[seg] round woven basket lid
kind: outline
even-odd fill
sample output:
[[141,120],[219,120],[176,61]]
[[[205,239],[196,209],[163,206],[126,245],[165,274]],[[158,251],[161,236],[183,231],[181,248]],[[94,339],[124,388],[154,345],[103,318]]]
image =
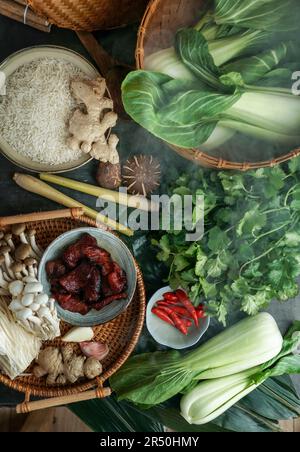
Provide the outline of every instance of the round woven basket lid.
[[34,11],[47,17],[49,22],[63,28],[67,28],[79,31],[92,31],[100,29],[106,29],[118,27],[130,24],[140,20],[147,4],[149,0],[57,0],[27,0]]
[[[60,397],[78,394],[93,388],[102,386],[104,382],[112,376],[125,362],[133,351],[139,339],[143,327],[145,315],[146,301],[145,289],[141,272],[136,263],[138,276],[136,293],[132,302],[125,312],[112,321],[94,328],[94,340],[102,342],[108,345],[110,350],[109,355],[102,361],[103,373],[99,378],[92,380],[81,380],[75,383],[62,386],[46,386],[46,378],[37,378],[32,375],[30,367],[23,376],[12,380],[6,376],[0,373],[0,383],[1,383],[13,389],[24,393],[28,396],[51,397]],[[38,244],[45,250],[49,244],[60,235],[67,231],[87,225],[91,226],[95,226],[95,222],[86,217],[83,217],[77,220],[71,219],[51,220],[31,223],[27,226],[34,228],[37,232],[36,236]],[[49,346],[61,346],[61,338],[57,339],[44,343],[44,347]],[[72,327],[62,322],[61,325],[61,332],[62,336]],[[80,352],[80,347],[76,344],[72,344],[75,352]]]
[[[201,14],[201,9],[207,0],[152,0],[149,4],[142,21],[138,36],[136,56],[137,67],[144,70],[144,62],[146,57],[156,52],[170,47],[174,45],[174,37],[177,31],[181,28],[194,26]],[[234,138],[230,140],[219,148],[204,152],[201,148],[197,149],[183,149],[170,145],[175,151],[185,158],[201,165],[221,169],[228,169],[245,170],[273,166],[300,155],[300,148],[294,149],[277,144],[266,143],[237,134]]]

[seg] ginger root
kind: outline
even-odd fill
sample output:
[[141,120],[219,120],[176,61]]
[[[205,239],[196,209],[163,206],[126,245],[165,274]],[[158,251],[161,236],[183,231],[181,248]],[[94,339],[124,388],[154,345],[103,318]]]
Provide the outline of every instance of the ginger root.
[[80,150],[85,153],[90,153],[93,158],[105,162],[109,162],[114,164],[119,162],[119,156],[116,148],[118,143],[115,136],[111,141],[107,142],[106,134],[108,130],[116,125],[118,117],[113,111],[113,103],[111,99],[104,97],[107,89],[105,79],[99,77],[95,80],[74,80],[71,84],[71,88],[73,95],[80,103],[85,105],[86,112],[81,109],[77,109],[71,118],[69,126],[70,136],[67,143],[70,148],[74,150]]
[[33,373],[38,379],[47,375],[46,384],[49,385],[59,384],[61,385],[69,383],[73,384],[81,378],[85,377],[89,379],[94,379],[102,373],[102,365],[96,358],[87,358],[83,355],[78,355],[74,353],[71,343],[59,349],[54,347],[49,347],[41,351],[37,360],[37,366],[34,366]]
[[91,153],[90,153],[92,157],[104,163],[110,163],[114,165],[119,163],[120,159],[119,160],[119,155],[117,150],[117,146],[119,142],[119,138],[115,135],[111,135],[106,143],[105,137],[103,141],[99,140],[98,142],[93,145]]
[[37,365],[33,371],[34,375],[38,378],[48,375],[46,382],[48,385],[52,385],[56,383],[57,378],[63,373],[63,361],[62,356],[58,348],[52,347],[48,347],[40,352],[37,361]]

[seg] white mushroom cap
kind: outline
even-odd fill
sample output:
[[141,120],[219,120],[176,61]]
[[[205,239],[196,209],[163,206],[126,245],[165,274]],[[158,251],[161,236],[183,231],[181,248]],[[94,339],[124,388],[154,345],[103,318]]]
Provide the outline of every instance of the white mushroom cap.
[[18,280],[19,281],[14,281],[9,284],[9,292],[10,292],[12,296],[16,297],[22,294],[24,287],[24,286],[23,282]]

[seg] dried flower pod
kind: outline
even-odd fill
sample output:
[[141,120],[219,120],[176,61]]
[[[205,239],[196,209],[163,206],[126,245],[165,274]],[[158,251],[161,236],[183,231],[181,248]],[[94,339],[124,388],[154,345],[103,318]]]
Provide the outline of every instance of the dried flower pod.
[[126,161],[123,167],[123,180],[124,186],[126,186],[130,194],[147,196],[156,190],[160,185],[160,178],[161,174],[159,161],[151,155],[135,155]]
[[121,167],[120,163],[115,164],[100,162],[98,167],[97,176],[97,181],[100,186],[107,189],[116,190],[119,188],[122,182],[121,171]]

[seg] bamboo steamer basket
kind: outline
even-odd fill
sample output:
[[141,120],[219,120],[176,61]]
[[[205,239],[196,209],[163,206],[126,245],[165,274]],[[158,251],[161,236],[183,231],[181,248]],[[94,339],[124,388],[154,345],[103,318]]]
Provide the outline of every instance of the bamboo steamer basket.
[[69,28],[78,31],[92,31],[100,29],[106,29],[118,27],[130,24],[140,20],[147,4],[149,0],[57,0],[28,0],[28,3],[35,12],[48,18],[49,22],[63,28]]
[[[75,383],[62,386],[47,386],[44,378],[38,379],[31,374],[31,366],[27,371],[25,375],[13,380],[0,373],[0,383],[12,389],[25,393],[25,401],[17,407],[17,413],[23,413],[53,407],[96,398],[103,398],[111,395],[111,388],[103,387],[105,382],[124,364],[133,351],[139,339],[144,323],[146,303],[145,289],[142,274],[136,262],[137,274],[137,289],[133,300],[125,312],[112,321],[94,328],[94,340],[109,344],[110,351],[108,355],[102,362],[103,368],[103,374],[94,380],[81,380]],[[67,231],[87,225],[96,227],[95,221],[83,216],[74,218],[71,214],[69,218],[49,219],[42,221],[29,222],[28,227],[37,230],[37,241],[44,250],[57,237]],[[50,346],[58,346],[62,345],[61,338],[56,339],[43,344],[43,348]],[[72,326],[61,322],[61,333],[62,337]],[[47,399],[30,402],[31,396],[45,398]],[[78,344],[73,344],[74,351],[80,352]],[[7,225],[1,229],[7,229]]]
[[[147,8],[139,30],[136,53],[136,62],[138,69],[144,69],[144,61],[146,57],[160,50],[173,46],[174,42],[174,37],[178,29],[194,25],[201,9],[205,4],[206,0],[151,0]],[[241,170],[243,171],[260,168],[271,167],[282,163],[300,155],[300,148],[297,148],[276,158],[255,162],[236,162],[212,156],[198,149],[185,149],[170,145],[179,155],[199,165],[218,169],[233,170]]]

